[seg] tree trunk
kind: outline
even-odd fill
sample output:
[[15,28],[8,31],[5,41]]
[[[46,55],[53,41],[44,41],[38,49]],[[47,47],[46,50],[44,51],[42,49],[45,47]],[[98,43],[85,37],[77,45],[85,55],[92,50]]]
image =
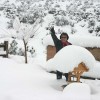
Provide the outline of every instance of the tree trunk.
[[27,58],[27,46],[26,48],[27,44],[27,42],[26,44],[24,39],[23,38],[24,45],[25,53],[24,57],[25,55],[25,63],[28,63]]

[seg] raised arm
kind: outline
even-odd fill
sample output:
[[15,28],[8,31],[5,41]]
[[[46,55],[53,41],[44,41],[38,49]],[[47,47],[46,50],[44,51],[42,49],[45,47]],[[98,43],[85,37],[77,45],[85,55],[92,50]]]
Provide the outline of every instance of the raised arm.
[[59,40],[55,34],[55,31],[53,26],[50,30],[50,33],[55,45],[56,45],[57,41]]

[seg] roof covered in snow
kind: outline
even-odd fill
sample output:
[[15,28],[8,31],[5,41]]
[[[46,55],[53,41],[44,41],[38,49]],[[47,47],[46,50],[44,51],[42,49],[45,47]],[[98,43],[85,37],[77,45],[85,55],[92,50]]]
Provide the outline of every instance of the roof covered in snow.
[[[78,35],[69,35],[69,40],[68,41],[72,43],[74,45],[85,47],[95,47],[100,48],[100,37],[93,36],[89,36],[83,35],[84,36]],[[47,35],[45,38],[44,36],[43,43],[45,46],[51,45],[55,46],[54,45],[53,41],[50,35]],[[60,35],[61,34],[57,34],[58,39]]]

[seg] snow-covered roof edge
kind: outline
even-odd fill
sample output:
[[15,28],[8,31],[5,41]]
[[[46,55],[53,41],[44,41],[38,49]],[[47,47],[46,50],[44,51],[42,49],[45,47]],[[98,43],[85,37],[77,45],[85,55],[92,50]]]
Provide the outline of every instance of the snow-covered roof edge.
[[[68,41],[74,45],[76,45],[84,47],[93,47],[91,48],[95,47],[100,48],[100,37],[92,36],[88,35],[90,36],[86,36],[74,35],[69,35],[69,40]],[[54,46],[53,40],[52,39],[50,35],[47,35],[43,40],[43,45],[46,46],[50,45]],[[56,36],[59,38],[59,35]]]

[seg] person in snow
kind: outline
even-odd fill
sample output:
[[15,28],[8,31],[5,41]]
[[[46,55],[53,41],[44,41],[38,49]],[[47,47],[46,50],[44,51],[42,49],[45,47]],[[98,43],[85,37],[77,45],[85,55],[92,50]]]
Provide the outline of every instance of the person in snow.
[[[69,42],[68,41],[69,37],[68,34],[63,32],[60,36],[60,38],[59,40],[55,34],[55,32],[54,27],[51,27],[50,29],[50,33],[55,45],[56,49],[56,53],[64,47],[69,45],[73,45]],[[58,71],[57,70],[56,75],[57,79],[62,79],[62,72]],[[68,73],[64,73],[64,74],[66,78],[66,82],[68,79]]]

